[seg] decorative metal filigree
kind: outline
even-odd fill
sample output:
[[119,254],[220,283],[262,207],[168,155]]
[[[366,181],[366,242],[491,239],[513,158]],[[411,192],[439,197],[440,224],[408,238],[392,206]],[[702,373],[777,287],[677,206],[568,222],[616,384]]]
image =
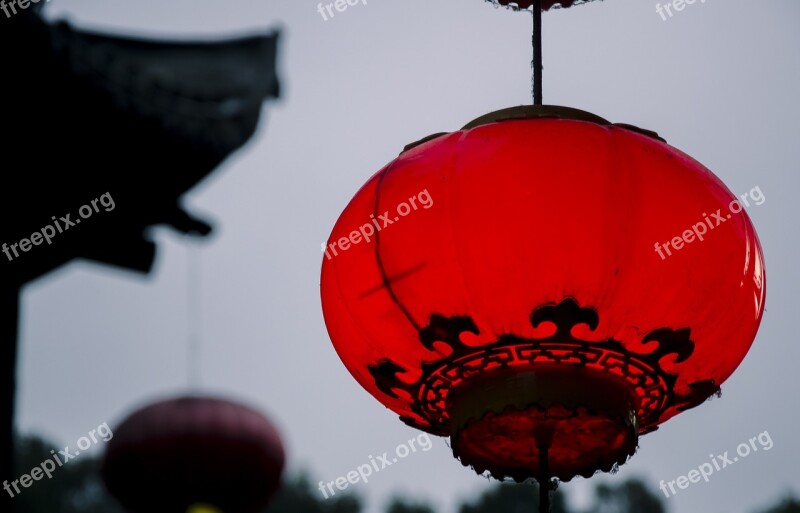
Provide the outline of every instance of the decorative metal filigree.
[[[531,8],[533,4],[533,0],[484,0],[496,6],[501,6],[509,8],[513,10],[527,10]],[[542,10],[548,10],[551,8],[568,8],[574,5],[578,5],[594,1],[592,0],[542,0]]]
[[536,329],[544,323],[553,323],[556,329],[553,334],[540,338],[525,338],[510,334],[501,336],[494,342],[480,346],[470,346],[462,342],[462,334],[479,335],[479,330],[472,317],[431,315],[429,324],[419,331],[420,343],[432,352],[436,343],[444,344],[452,350],[447,356],[422,364],[421,375],[415,382],[401,379],[409,370],[389,359],[383,359],[367,367],[380,391],[393,398],[399,398],[398,392],[404,392],[413,398],[412,409],[418,417],[400,417],[409,425],[436,434],[449,435],[449,415],[447,411],[447,397],[454,388],[474,376],[495,369],[532,367],[541,364],[556,364],[589,368],[613,374],[627,381],[639,400],[638,419],[643,433],[654,430],[662,413],[670,406],[682,410],[694,407],[720,391],[712,379],[689,384],[691,393],[677,397],[673,390],[678,376],[662,367],[661,360],[674,354],[674,363],[683,363],[692,356],[695,347],[689,327],[680,329],[660,328],[650,332],[641,339],[642,346],[650,350],[637,354],[617,340],[610,338],[600,341],[589,341],[576,338],[573,334],[575,326],[584,325],[592,332],[599,326],[599,315],[594,308],[580,306],[575,299],[568,297],[558,303],[543,304],[532,311],[530,318],[531,325]]

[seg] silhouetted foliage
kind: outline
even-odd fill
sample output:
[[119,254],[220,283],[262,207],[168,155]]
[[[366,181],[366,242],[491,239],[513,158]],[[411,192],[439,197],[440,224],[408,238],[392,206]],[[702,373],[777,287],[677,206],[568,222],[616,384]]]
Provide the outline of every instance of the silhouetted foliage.
[[[21,492],[13,500],[18,513],[125,513],[105,489],[99,477],[100,459],[83,453],[76,459],[56,468],[50,480],[44,475],[27,488],[17,485]],[[663,499],[640,480],[633,479],[611,485],[603,483],[596,486],[594,503],[588,510],[577,512],[567,508],[565,494],[558,490],[552,493],[552,513],[667,513]],[[324,498],[307,474],[301,473],[284,480],[282,487],[264,513],[361,513],[363,508],[362,500],[356,495],[349,493]],[[472,502],[461,502],[457,513],[538,513],[538,485],[503,483],[492,486]],[[58,451],[58,445],[34,436],[19,436],[16,446],[17,467],[15,480],[52,458],[51,450]],[[437,513],[433,507],[423,502],[404,498],[394,498],[386,507],[386,513]],[[800,513],[800,499],[788,496],[767,509],[760,510],[756,513]]]
[[653,492],[641,481],[633,479],[615,485],[599,484],[595,490],[596,503],[587,513],[665,513],[666,510],[661,498]]
[[[510,483],[498,484],[482,494],[474,504],[463,503],[459,509],[459,513],[540,513],[539,506],[539,486],[535,483],[514,484]],[[559,489],[551,494],[552,513],[569,513],[566,507],[564,496]]]
[[264,513],[360,513],[362,509],[362,503],[360,498],[352,494],[341,495],[323,498],[320,493],[312,484],[309,477],[305,474],[300,474],[284,481],[281,490],[277,493]]
[[774,506],[759,513],[800,513],[800,500],[790,496],[785,498],[780,502]]
[[[11,489],[15,496],[13,500],[19,513],[125,513],[107,493],[99,477],[99,459],[88,455],[81,455],[76,459],[65,463],[51,472],[52,479],[42,474],[39,480],[31,482],[28,488],[17,485],[21,493],[16,494],[13,487]],[[16,446],[16,479],[25,474],[29,475],[35,467],[41,468],[42,463],[53,458],[50,450],[58,451],[58,446],[37,437],[19,437]]]
[[432,506],[423,502],[411,502],[405,499],[399,498],[395,498],[387,505],[386,513],[436,513]]

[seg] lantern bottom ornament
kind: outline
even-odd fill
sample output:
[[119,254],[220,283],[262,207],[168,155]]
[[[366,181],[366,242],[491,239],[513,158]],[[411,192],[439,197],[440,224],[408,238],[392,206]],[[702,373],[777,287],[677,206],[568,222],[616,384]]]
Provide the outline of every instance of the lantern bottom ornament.
[[468,382],[454,392],[451,402],[451,439],[454,455],[480,473],[488,471],[497,476],[508,476],[519,482],[532,477],[543,483],[553,477],[566,481],[577,475],[591,477],[598,469],[607,472],[624,463],[636,450],[638,438],[637,401],[629,386],[622,379],[584,368],[566,368],[554,365],[543,365],[521,373],[505,371],[492,372]]
[[[694,382],[689,393],[679,396],[674,392],[676,376],[661,364],[665,356],[679,363],[690,358],[695,350],[689,329],[660,328],[647,333],[641,341],[646,351],[635,353],[616,340],[587,341],[572,335],[576,327],[595,331],[601,321],[595,309],[579,305],[572,297],[558,303],[541,305],[529,315],[534,330],[549,324],[555,331],[544,338],[526,338],[508,334],[487,345],[476,347],[463,343],[464,338],[479,331],[471,318],[434,316],[419,336],[427,348],[439,343],[449,347],[448,356],[425,364],[422,377],[412,385],[399,380],[394,362],[385,361],[368,369],[381,390],[394,393],[401,389],[410,396],[421,398],[415,409],[423,418],[432,420],[429,426],[418,425],[411,417],[402,418],[410,425],[439,435],[450,435],[453,455],[479,473],[489,472],[494,478],[523,481],[532,477],[542,483],[553,477],[566,482],[579,475],[587,478],[599,471],[608,472],[625,463],[638,447],[638,436],[656,429],[661,415],[668,408],[689,409],[720,390],[712,381]],[[519,110],[511,109],[493,114],[500,118],[517,115]],[[570,115],[570,109],[557,109],[563,115]]]

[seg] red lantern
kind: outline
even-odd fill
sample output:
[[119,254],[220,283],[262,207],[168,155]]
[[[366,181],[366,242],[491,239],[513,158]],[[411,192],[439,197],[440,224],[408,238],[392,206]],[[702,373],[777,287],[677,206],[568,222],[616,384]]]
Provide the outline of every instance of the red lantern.
[[454,454],[477,471],[514,479],[586,476],[624,463],[637,447],[638,435],[650,432],[671,417],[708,399],[733,372],[751,347],[763,313],[765,292],[762,252],[751,221],[722,182],[698,162],[648,132],[571,109],[537,106],[509,109],[480,118],[458,132],[436,135],[408,147],[360,189],[334,226],[322,268],[321,295],[326,326],[340,358],[361,385],[408,424],[435,435],[451,436]]
[[227,513],[255,513],[261,510],[278,487],[285,460],[284,450],[277,430],[265,417],[250,408],[225,400],[199,397],[184,397],[156,403],[134,412],[118,427],[109,443],[103,464],[102,475],[107,487],[128,512],[135,513],[186,513],[191,507],[211,506]]

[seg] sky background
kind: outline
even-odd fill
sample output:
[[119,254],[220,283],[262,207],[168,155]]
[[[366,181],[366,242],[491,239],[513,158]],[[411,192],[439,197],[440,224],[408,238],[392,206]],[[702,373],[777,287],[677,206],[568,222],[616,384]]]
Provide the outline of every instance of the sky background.
[[[166,228],[153,231],[160,249],[153,273],[145,277],[78,261],[25,288],[22,304],[18,427],[69,445],[104,421],[114,427],[131,409],[159,397],[187,392],[187,262],[192,250],[201,262],[202,392],[229,396],[256,406],[276,421],[287,445],[291,471],[307,467],[317,479],[332,480],[417,435],[356,384],[338,358],[324,328],[319,297],[320,250],[341,210],[364,182],[409,143],[434,132],[449,131],[488,111],[530,102],[530,15],[494,9],[480,0],[368,0],[324,22],[313,0],[172,0],[104,1],[52,0],[47,14],[85,28],[162,37],[206,37],[283,28],[280,65],[284,97],[265,107],[265,117],[253,140],[185,199],[189,207],[216,220],[212,238],[194,246]],[[563,486],[581,507],[595,482],[642,476],[651,487],[681,475],[766,430],[774,442],[773,450],[754,453],[667,501],[671,512],[747,513],[792,490],[800,494],[800,420],[796,377],[800,351],[797,336],[799,234],[797,192],[800,188],[797,85],[800,81],[800,3],[795,0],[709,0],[691,5],[664,22],[650,0],[607,0],[545,15],[545,103],[578,107],[612,120],[652,129],[714,171],[738,195],[759,185],[767,201],[748,210],[764,247],[768,286],[767,311],[754,346],[736,373],[723,386],[723,397],[670,420],[658,432],[642,437],[638,454],[615,475],[576,480]],[[454,460],[444,440],[436,438],[430,452],[418,452],[350,488],[368,498],[367,512],[377,512],[393,492],[431,500],[444,513],[452,513],[457,500],[476,495],[488,482]]]

